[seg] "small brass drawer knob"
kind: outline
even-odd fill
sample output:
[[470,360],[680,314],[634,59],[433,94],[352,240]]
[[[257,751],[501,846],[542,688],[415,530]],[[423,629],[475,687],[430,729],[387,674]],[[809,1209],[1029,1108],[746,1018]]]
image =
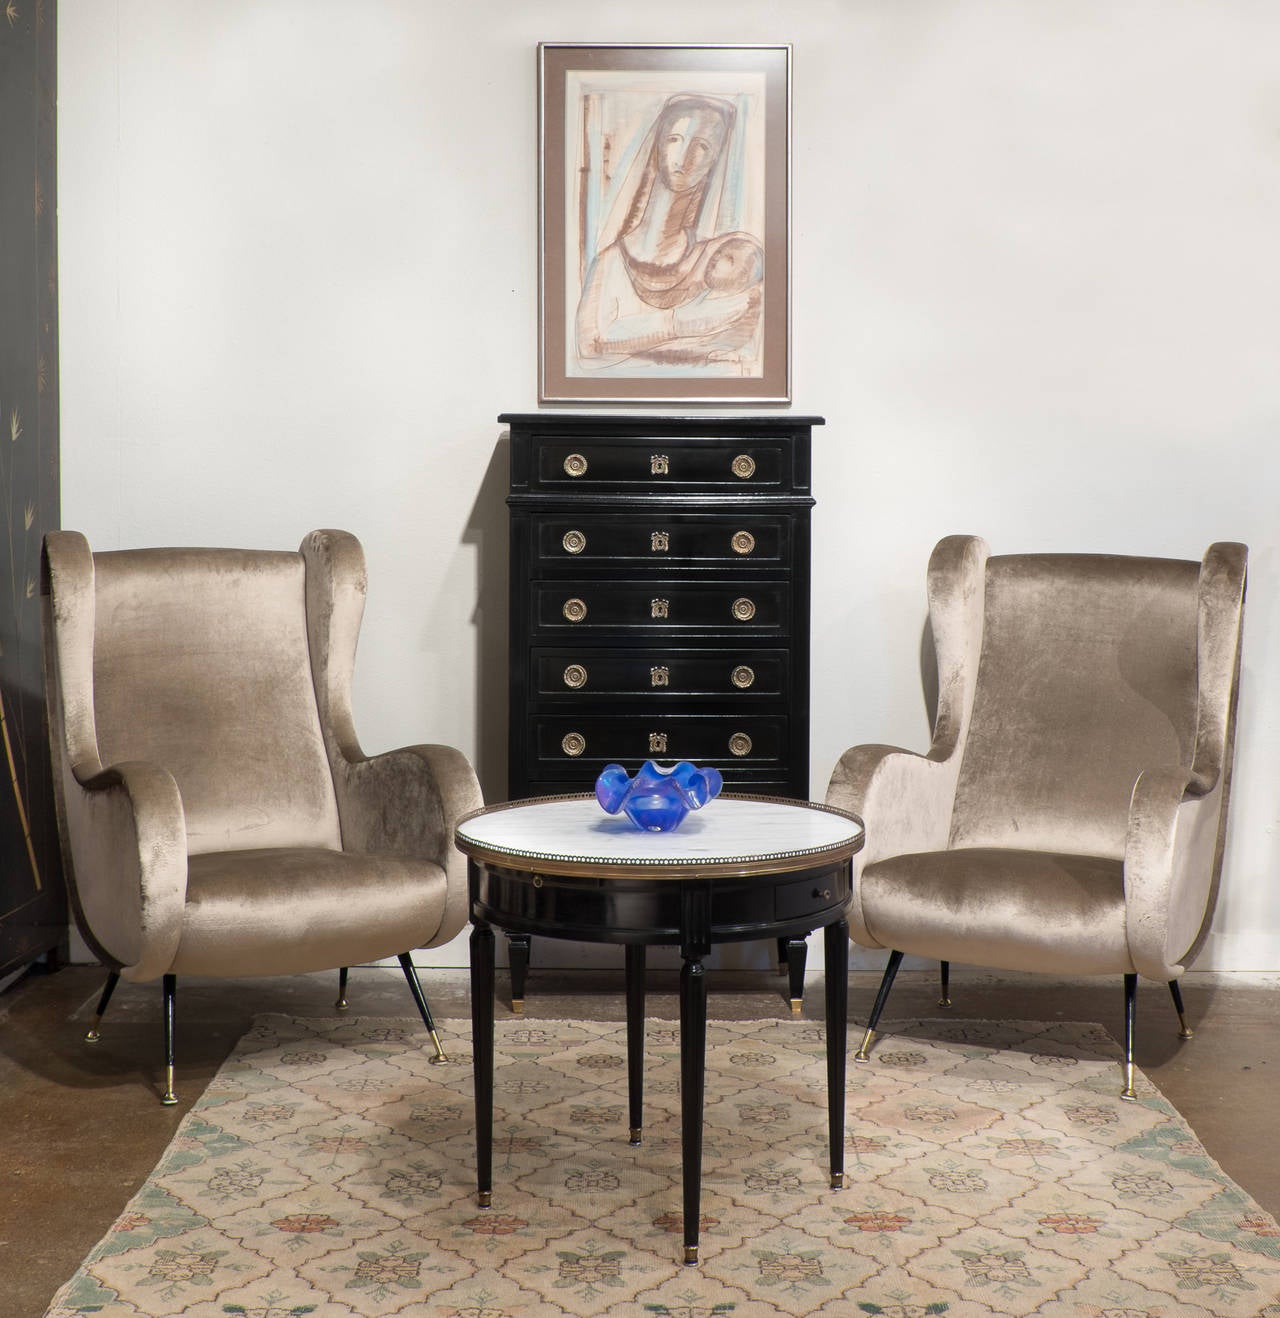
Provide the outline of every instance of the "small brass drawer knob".
[[746,756],[751,752],[753,744],[749,735],[743,732],[733,733],[729,741],[729,749],[732,754],[739,757]]
[[571,529],[565,533],[562,539],[562,546],[567,553],[574,554],[579,554],[585,549],[587,542],[585,535],[579,530]]
[[731,679],[734,686],[740,689],[746,689],[751,687],[755,680],[755,672],[749,665],[739,665],[732,670]]
[[813,891],[813,898],[820,900],[830,900],[832,896],[832,890],[828,888],[822,889],[815,888]]
[[732,613],[734,618],[740,621],[747,621],[753,619],[756,613],[756,607],[753,601],[746,597],[740,597],[732,603]]
[[731,466],[733,474],[741,479],[748,479],[756,472],[756,464],[753,458],[745,454],[741,454],[734,457]]
[[571,689],[580,689],[586,685],[588,678],[588,672],[584,666],[577,664],[570,664],[565,669],[563,673],[564,684]]
[[562,614],[568,621],[576,623],[582,621],[587,615],[587,604],[577,597],[566,600],[562,607]]
[[581,756],[586,748],[586,739],[580,733],[570,732],[564,736],[561,743],[562,749],[567,756],[574,757]]
[[731,542],[733,551],[741,555],[751,554],[756,546],[755,536],[748,531],[743,530],[735,533],[732,537]]
[[563,464],[564,471],[572,478],[577,478],[586,474],[588,467],[587,459],[581,454],[573,453],[566,457]]

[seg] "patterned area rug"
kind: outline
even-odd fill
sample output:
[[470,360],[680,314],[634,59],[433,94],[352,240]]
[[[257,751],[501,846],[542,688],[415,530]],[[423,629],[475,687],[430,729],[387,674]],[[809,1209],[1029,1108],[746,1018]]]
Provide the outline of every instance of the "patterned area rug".
[[1280,1228],[1212,1162],[1177,1112],[1141,1076],[1138,1103],[1120,1102],[1116,1044],[1097,1026],[926,1021],[889,1027],[867,1065],[849,1065],[847,1188],[834,1193],[826,1183],[824,1033],[811,1021],[710,1023],[700,1266],[681,1266],[677,1030],[671,1022],[648,1022],[645,1143],[628,1146],[623,1025],[499,1017],[494,1207],[475,1207],[469,1027],[445,1023],[452,1064],[432,1067],[418,1022],[364,1019],[332,1021],[260,1017],[187,1118],[151,1178],[51,1306],[50,1316],[240,1318],[542,1318],[607,1314],[614,1318],[777,1318],[782,1315],[978,1318],[1280,1318]]

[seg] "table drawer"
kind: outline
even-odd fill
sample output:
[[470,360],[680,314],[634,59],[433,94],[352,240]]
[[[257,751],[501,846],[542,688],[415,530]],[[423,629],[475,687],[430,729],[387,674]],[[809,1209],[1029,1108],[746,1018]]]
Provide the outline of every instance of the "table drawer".
[[776,887],[774,896],[775,916],[778,920],[798,919],[829,911],[833,904],[841,905],[847,901],[850,895],[848,867],[841,867],[838,871],[780,884]]
[[632,571],[638,563],[668,566],[749,569],[757,567],[787,569],[792,559],[792,521],[784,516],[685,514],[656,511],[642,514],[596,513],[571,513],[541,517],[532,522],[533,555],[538,565],[624,566]]
[[789,688],[789,652],[782,649],[719,649],[566,647],[551,649],[534,649],[532,653],[533,699],[565,697],[581,704],[637,698],[661,700],[691,696],[758,702],[763,699],[781,699]]
[[618,763],[632,771],[649,758],[666,765],[685,759],[700,765],[728,766],[735,770],[763,769],[776,776],[778,767],[787,760],[789,748],[789,723],[786,715],[551,715],[533,714],[529,721],[529,777],[571,775],[591,783],[606,763]]
[[790,631],[791,584],[784,581],[737,580],[702,583],[655,577],[649,581],[540,581],[532,584],[533,626],[546,633],[589,632],[607,629],[646,632],[678,633],[682,631],[744,631],[785,635]]

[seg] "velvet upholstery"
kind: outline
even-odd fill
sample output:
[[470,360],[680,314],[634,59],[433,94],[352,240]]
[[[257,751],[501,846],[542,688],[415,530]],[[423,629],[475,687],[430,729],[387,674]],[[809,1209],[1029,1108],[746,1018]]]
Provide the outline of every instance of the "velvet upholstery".
[[940,693],[932,745],[924,756],[888,746],[856,746],[840,757],[826,799],[863,817],[868,840],[855,862],[850,934],[861,945],[1000,969],[1134,974],[1172,982],[1195,956],[1212,920],[1221,868],[1233,746],[1247,552],[1242,544],[1214,543],[1200,563],[1107,555],[990,555],[982,539],[957,536],[940,541],[930,561],[927,590]]
[[64,858],[76,920],[91,949],[126,979],[143,981],[176,974],[243,975],[304,972],[361,963],[447,942],[462,929],[466,914],[466,870],[451,842],[456,818],[482,804],[476,777],[460,752],[446,746],[414,746],[370,757],[358,745],[351,716],[350,687],[366,588],[363,552],[351,534],[328,530],[309,534],[298,553],[220,549],[145,549],[93,554],[78,532],[52,532],[45,540],[46,692]]

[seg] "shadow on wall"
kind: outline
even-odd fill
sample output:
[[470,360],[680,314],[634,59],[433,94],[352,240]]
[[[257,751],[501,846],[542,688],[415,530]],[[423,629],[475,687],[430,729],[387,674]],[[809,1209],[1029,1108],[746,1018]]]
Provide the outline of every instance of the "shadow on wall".
[[506,800],[508,709],[508,517],[505,499],[509,484],[509,432],[504,430],[498,439],[469,516],[462,542],[476,546],[477,596],[472,618],[477,642],[475,769],[487,804]]

